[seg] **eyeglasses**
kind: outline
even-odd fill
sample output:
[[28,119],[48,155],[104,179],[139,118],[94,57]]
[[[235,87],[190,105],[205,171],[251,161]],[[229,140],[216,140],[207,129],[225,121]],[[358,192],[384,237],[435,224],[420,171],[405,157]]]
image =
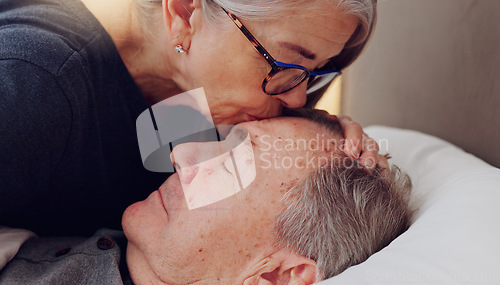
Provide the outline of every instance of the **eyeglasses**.
[[309,71],[306,67],[299,65],[286,63],[275,60],[239,20],[236,16],[221,7],[224,11],[231,19],[252,44],[255,48],[265,59],[272,68],[262,83],[262,88],[265,93],[269,95],[276,95],[284,93],[296,87],[305,81],[309,79],[307,87],[307,93],[309,94],[323,87],[328,84],[342,72],[336,69],[319,71]]

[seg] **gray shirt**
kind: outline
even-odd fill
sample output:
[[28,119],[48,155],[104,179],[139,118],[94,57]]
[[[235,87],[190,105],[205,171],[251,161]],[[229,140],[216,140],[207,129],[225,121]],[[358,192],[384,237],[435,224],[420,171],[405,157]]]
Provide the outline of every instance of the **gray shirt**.
[[47,237],[30,239],[22,246],[17,254],[0,273],[0,284],[111,284],[132,284],[129,277],[125,259],[126,239],[122,231],[118,231],[106,229],[101,229],[90,238],[74,237]]

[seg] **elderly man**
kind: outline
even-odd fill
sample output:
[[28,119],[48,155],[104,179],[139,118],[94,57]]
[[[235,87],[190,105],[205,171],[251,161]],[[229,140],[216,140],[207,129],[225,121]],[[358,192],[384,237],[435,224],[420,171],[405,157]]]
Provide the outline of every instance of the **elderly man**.
[[[176,146],[172,156],[178,172],[167,179],[163,185],[145,200],[131,205],[124,213],[122,221],[126,241],[118,232],[103,230],[90,239],[61,239],[41,238],[28,241],[0,275],[0,283],[60,283],[119,284],[123,283],[148,284],[309,284],[337,275],[348,267],[359,263],[385,246],[408,228],[410,216],[407,201],[410,185],[407,176],[394,169],[385,175],[378,171],[370,174],[339,150],[342,134],[340,126],[314,113],[307,112],[306,118],[286,117],[242,123],[228,137],[240,135],[237,130],[243,128],[248,131],[250,142],[232,150],[231,156],[221,156],[200,161],[199,157],[212,151],[214,143],[190,143]],[[196,204],[196,199],[206,201],[208,193],[224,193],[221,199]],[[231,179],[236,171],[242,175],[240,180]]]

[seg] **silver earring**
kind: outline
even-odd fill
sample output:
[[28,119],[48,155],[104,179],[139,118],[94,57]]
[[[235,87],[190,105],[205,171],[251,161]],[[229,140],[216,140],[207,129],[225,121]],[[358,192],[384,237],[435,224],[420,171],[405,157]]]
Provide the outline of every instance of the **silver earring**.
[[183,45],[177,45],[175,48],[176,52],[179,53],[185,53],[185,51],[182,46]]

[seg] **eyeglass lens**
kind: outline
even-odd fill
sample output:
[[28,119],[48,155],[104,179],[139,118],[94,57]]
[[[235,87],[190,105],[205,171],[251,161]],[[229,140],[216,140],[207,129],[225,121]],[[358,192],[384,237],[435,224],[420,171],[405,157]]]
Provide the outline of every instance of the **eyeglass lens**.
[[307,93],[309,94],[318,90],[331,83],[340,73],[331,73],[321,76],[310,76],[307,88]]
[[288,69],[283,69],[274,74],[268,81],[265,87],[265,92],[268,94],[279,94],[287,91],[295,87],[301,83],[307,78],[308,74],[307,72],[301,69],[295,68],[286,68]]

